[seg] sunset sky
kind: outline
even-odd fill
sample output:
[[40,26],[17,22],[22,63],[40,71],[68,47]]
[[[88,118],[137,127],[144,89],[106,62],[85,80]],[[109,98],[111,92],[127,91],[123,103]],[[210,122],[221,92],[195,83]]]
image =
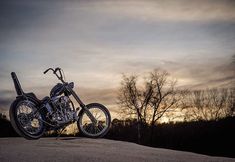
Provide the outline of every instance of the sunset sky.
[[115,108],[116,100],[116,90],[120,85],[122,73],[143,75],[156,68],[166,69],[171,75],[178,80],[178,86],[190,88],[230,87],[235,79],[234,69],[235,59],[235,1],[223,0],[199,0],[195,1],[185,0],[155,0],[151,1],[131,0],[117,0],[109,1],[105,0],[63,1],[49,1],[1,0],[0,6],[0,111],[8,111],[10,103],[14,100],[15,94],[10,72],[15,71],[18,76],[25,91],[33,91],[40,97],[48,95],[50,89],[57,81],[52,74],[44,75],[43,71],[49,67],[60,67],[64,69],[67,79],[75,82],[76,90],[86,102],[100,102],[112,108],[112,112],[119,111]]

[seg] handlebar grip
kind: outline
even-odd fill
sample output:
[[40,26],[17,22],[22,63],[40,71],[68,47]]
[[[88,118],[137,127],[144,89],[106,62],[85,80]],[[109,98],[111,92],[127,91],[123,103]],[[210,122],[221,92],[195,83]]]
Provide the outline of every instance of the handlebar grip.
[[51,68],[49,68],[43,72],[45,74],[50,70],[54,71],[53,72],[55,71]]
[[42,73],[46,74],[49,70],[48,68],[47,70]]

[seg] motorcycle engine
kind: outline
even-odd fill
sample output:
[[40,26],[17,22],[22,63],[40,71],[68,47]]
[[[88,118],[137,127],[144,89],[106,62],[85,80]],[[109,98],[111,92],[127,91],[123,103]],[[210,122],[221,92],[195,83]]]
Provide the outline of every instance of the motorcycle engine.
[[74,111],[72,109],[71,104],[71,100],[66,96],[55,96],[57,97],[52,97],[51,100],[53,106],[53,110],[48,112],[49,116],[49,119],[54,123],[61,124],[65,124],[73,120],[74,115]]

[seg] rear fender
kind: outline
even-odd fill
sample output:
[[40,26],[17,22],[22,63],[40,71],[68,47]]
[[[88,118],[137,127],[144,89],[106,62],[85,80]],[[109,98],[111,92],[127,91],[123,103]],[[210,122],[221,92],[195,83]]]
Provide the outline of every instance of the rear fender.
[[26,93],[26,94],[19,96],[16,97],[16,99],[23,100],[29,100],[36,104],[37,108],[41,105],[40,104],[39,100],[35,97],[31,95]]

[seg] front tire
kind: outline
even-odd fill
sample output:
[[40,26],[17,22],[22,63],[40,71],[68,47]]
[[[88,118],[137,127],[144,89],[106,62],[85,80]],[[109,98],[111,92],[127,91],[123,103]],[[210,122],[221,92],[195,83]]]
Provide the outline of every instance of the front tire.
[[105,136],[108,132],[110,128],[111,124],[111,118],[110,114],[108,110],[104,105],[97,103],[90,103],[92,104],[88,104],[86,107],[95,118],[98,121],[96,122],[98,123],[94,124],[84,111],[81,111],[80,115],[79,113],[79,119],[77,123],[78,127],[80,132],[87,137],[92,138],[99,138]]
[[[36,103],[33,102],[35,101],[20,99],[22,98],[18,98],[12,103],[9,112],[10,120],[13,127],[16,132],[21,136],[27,139],[38,139],[43,135],[45,131],[45,127],[44,124],[41,119],[43,118],[43,117],[42,113],[38,111],[36,114],[35,112],[37,111]],[[35,115],[31,115],[34,114],[35,113]]]

